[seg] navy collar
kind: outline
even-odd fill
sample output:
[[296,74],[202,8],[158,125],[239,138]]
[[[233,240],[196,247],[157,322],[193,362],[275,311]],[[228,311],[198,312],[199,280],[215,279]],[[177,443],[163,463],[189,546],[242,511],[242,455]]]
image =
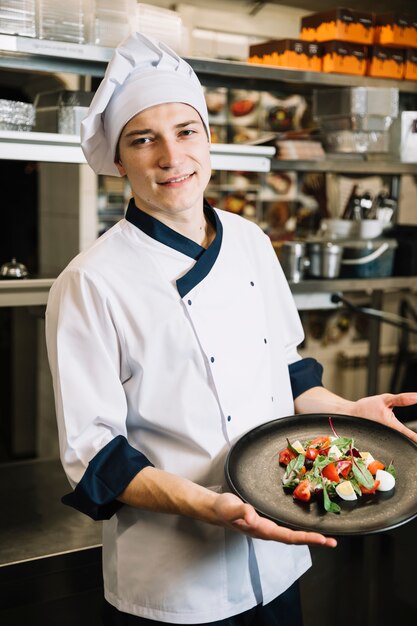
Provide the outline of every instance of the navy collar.
[[183,276],[176,282],[179,294],[182,298],[208,275],[217,259],[221,246],[223,231],[222,225],[217,214],[207,201],[204,201],[204,213],[215,229],[216,235],[210,246],[206,249],[183,235],[172,229],[135,206],[133,198],[129,202],[125,218],[150,237],[188,256],[196,261],[195,265]]

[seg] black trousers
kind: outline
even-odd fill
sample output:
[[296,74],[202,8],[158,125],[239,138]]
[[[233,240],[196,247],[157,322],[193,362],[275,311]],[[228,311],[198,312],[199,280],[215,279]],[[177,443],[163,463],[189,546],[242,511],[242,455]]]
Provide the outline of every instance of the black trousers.
[[[297,581],[285,592],[267,605],[258,605],[247,611],[238,615],[219,621],[203,624],[194,624],[188,626],[303,626],[299,586]],[[178,626],[165,622],[159,622],[121,612],[105,601],[103,612],[103,626]]]

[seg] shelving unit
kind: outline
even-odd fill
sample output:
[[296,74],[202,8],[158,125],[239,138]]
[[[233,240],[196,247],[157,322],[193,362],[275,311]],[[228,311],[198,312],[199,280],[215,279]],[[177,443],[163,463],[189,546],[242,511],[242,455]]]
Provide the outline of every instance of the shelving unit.
[[[396,87],[404,94],[417,95],[417,82],[289,70],[244,63],[204,59],[188,58],[189,62],[205,85],[212,86],[244,87],[248,89],[305,93],[313,88],[369,86],[376,87]],[[404,174],[417,174],[417,164],[371,158],[355,158],[339,156],[318,161],[284,161],[273,158],[276,149],[268,147],[214,144],[211,149],[214,169],[255,171],[334,172],[332,173],[390,175],[394,179]],[[112,49],[93,46],[48,41],[0,34],[0,67],[4,68],[31,71],[71,73],[86,76],[101,77],[112,54]],[[0,132],[0,159],[26,159],[46,162],[83,164],[85,160],[80,149],[78,137],[43,133],[20,133]],[[291,287],[300,308],[324,307],[330,306],[329,294],[335,291],[361,291],[380,294],[388,289],[406,289],[417,290],[417,278],[412,277],[350,281],[304,281]],[[31,304],[45,304],[53,278],[0,283],[0,306],[23,306]],[[377,336],[374,332],[374,349],[377,344]]]
[[[69,135],[49,133],[8,131],[0,131],[0,159],[19,160],[28,160],[44,162],[84,164],[86,161],[80,146],[80,137],[73,135]],[[211,150],[213,169],[254,171],[259,172],[266,172],[270,170],[272,157],[275,153],[275,148],[267,146],[246,146],[222,144],[212,144]]]

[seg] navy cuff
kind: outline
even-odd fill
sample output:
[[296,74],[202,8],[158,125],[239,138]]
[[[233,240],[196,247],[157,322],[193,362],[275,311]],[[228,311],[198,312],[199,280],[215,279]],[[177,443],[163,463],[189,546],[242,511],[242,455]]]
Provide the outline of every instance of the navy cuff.
[[319,362],[312,358],[304,358],[289,365],[290,380],[292,389],[293,399],[297,398],[301,394],[311,388],[318,386],[323,386],[322,380],[323,368]]
[[124,504],[116,500],[138,472],[145,467],[154,465],[145,456],[130,445],[124,436],[118,435],[103,448],[96,455],[90,462],[81,480],[73,492],[65,495],[60,501],[78,510],[95,520],[109,519]]

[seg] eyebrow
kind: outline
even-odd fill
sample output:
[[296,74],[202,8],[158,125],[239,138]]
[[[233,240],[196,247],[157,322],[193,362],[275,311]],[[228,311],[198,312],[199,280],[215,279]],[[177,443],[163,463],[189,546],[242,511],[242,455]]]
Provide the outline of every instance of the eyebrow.
[[[134,129],[125,134],[125,138],[128,138],[134,136],[140,136],[149,134],[155,132],[154,130],[150,128],[145,128],[147,129]],[[175,125],[174,128],[177,129],[183,128],[192,124],[194,124],[198,123],[198,119],[192,119]]]

